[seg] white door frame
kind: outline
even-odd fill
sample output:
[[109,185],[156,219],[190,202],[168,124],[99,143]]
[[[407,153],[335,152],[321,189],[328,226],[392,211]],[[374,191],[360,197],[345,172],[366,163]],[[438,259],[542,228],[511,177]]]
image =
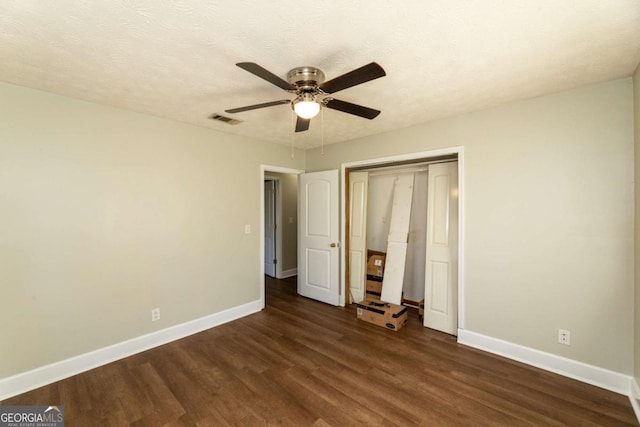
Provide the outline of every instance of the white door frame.
[[[459,224],[458,235],[458,330],[465,329],[465,301],[464,286],[465,282],[464,267],[464,256],[465,252],[464,241],[465,234],[464,207],[465,186],[464,171],[464,146],[446,148],[426,151],[344,163],[341,166],[340,182],[341,188],[341,241],[346,243],[345,229],[346,219],[346,208],[347,204],[345,183],[347,169],[366,166],[381,166],[387,163],[425,159],[456,154],[458,158],[458,201],[459,205],[458,220]],[[340,253],[341,258],[340,285],[341,290],[340,299],[340,304],[345,306],[346,267],[345,250]]]
[[[264,181],[266,176],[269,179],[275,179],[272,177],[268,177],[269,172],[274,173],[280,173],[298,175],[305,172],[304,170],[293,169],[275,166],[260,164],[260,179],[259,183],[260,187],[260,218],[259,223],[260,255],[259,259],[260,267],[260,293],[261,309],[264,309],[265,305],[265,281],[264,277],[265,273],[264,268],[264,232],[265,234],[264,225]],[[278,243],[276,247],[277,255],[277,259],[281,260],[281,241],[279,246]],[[281,261],[276,266],[276,274],[281,273]],[[281,209],[277,209],[277,216],[279,211],[281,217]],[[280,197],[279,199],[278,203],[281,203]],[[278,224],[279,229],[281,225],[282,224]],[[279,187],[276,191],[280,191]]]

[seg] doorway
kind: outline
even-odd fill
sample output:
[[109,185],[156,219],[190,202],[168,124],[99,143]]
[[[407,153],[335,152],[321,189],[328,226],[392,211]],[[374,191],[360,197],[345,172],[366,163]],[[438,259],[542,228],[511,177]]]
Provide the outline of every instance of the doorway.
[[[266,165],[260,165],[260,183],[261,187],[260,196],[260,257],[261,261],[260,282],[260,290],[261,308],[265,307],[265,275],[280,279],[286,279],[297,275],[297,189],[298,175],[305,171]],[[271,223],[268,212],[273,212],[273,227],[269,230],[267,219]],[[268,241],[273,238],[273,245]]]
[[280,243],[276,240],[282,240],[280,230],[277,230],[276,213],[276,207],[278,200],[276,191],[278,180],[274,179],[265,179],[264,184],[264,270],[266,275],[271,277],[276,278],[276,267],[278,263],[276,252],[276,248],[280,248]]

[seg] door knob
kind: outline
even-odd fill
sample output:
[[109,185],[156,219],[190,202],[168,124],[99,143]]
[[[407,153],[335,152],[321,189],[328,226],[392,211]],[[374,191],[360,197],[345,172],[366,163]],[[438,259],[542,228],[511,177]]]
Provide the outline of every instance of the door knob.
[[330,247],[334,248],[337,247],[337,243],[332,243],[331,242]]

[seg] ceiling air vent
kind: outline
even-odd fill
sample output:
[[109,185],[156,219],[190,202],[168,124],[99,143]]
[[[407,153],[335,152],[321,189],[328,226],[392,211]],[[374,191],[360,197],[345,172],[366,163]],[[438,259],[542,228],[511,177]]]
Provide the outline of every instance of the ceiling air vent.
[[211,116],[210,115],[210,119],[215,120],[226,123],[231,125],[235,125],[243,122],[242,121],[242,120],[235,119],[217,114],[218,113],[216,113]]

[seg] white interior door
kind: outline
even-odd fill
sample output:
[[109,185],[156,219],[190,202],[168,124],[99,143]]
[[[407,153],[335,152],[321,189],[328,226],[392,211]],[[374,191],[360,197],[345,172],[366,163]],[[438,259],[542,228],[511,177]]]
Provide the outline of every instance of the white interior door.
[[265,220],[264,229],[265,234],[264,239],[264,270],[266,274],[274,278],[276,273],[275,226],[276,228],[275,217],[275,181],[264,181],[264,222]]
[[368,184],[368,172],[350,172],[349,177],[349,254],[349,303],[359,302],[363,300],[365,296],[365,282],[367,258],[366,259],[367,243],[366,239],[367,225],[367,206]]
[[299,180],[299,217],[298,282],[298,293],[303,296],[334,305],[339,305],[340,296],[339,279],[339,170],[334,170],[301,174]]
[[429,165],[427,223],[427,245],[426,252],[424,326],[445,332],[450,334],[457,335],[458,320],[458,280],[457,276],[458,268],[458,183],[457,162]]

